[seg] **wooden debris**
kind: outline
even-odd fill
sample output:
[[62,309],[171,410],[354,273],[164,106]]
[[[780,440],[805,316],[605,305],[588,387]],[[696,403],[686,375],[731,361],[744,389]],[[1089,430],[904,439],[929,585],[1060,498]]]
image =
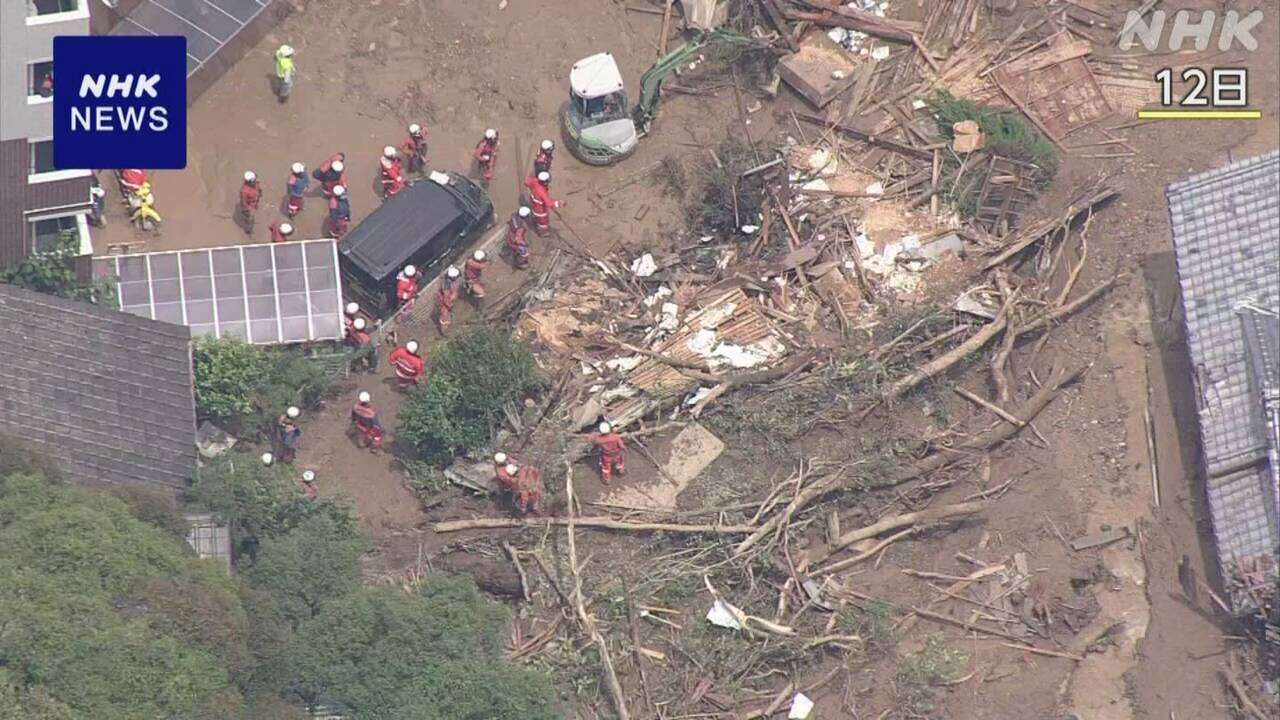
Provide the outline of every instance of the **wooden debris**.
[[[584,517],[573,520],[575,526],[634,532],[659,532],[725,534],[746,534],[756,530],[754,526],[734,525],[687,525],[668,523],[634,522],[622,521],[607,517]],[[521,528],[545,529],[550,526],[567,526],[570,522],[568,518],[553,517],[549,518],[481,518],[436,522],[432,527],[436,533],[445,533],[476,529]]]
[[1001,643],[1002,646],[1050,657],[1064,658],[1078,662],[1083,662],[1085,658],[1079,655],[1034,647],[1018,643]]
[[1078,551],[1104,546],[1128,538],[1131,534],[1127,526],[1116,529],[1078,537],[1071,541],[1070,545],[1073,550]]
[[844,534],[833,544],[827,556],[856,542],[904,527],[920,524],[927,524],[949,519],[974,515],[984,507],[985,503],[976,501],[939,507],[887,517],[871,525],[854,530]]

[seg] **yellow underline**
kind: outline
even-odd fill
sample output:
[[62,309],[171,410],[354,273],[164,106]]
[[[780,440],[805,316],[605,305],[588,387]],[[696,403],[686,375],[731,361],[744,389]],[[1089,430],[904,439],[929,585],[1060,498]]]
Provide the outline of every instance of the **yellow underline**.
[[1177,109],[1175,110],[1139,110],[1137,114],[1138,119],[1169,119],[1228,120],[1255,119],[1261,119],[1262,115],[1260,110],[1201,110]]

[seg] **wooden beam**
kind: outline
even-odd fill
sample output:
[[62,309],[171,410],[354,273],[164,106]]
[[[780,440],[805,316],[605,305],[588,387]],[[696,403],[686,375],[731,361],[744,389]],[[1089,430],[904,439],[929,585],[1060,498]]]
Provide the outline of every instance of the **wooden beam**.
[[905,155],[932,163],[933,155],[931,151],[915,147],[859,130],[843,123],[833,123],[822,117],[804,113],[797,113],[796,117],[801,120],[813,124],[837,130],[858,140]]

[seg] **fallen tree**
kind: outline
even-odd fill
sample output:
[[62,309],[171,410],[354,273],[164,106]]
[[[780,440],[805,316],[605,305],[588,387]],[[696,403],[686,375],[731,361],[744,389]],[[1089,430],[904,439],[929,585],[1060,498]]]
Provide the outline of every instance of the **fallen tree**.
[[572,521],[573,526],[635,532],[657,532],[727,534],[741,534],[753,532],[756,527],[745,525],[694,525],[663,523],[643,523],[622,521],[607,517],[587,517],[575,518],[571,521],[567,518],[551,517],[547,518],[481,518],[445,521],[434,524],[432,529],[438,533],[444,533],[475,529],[528,528],[544,529],[550,526],[569,526]]

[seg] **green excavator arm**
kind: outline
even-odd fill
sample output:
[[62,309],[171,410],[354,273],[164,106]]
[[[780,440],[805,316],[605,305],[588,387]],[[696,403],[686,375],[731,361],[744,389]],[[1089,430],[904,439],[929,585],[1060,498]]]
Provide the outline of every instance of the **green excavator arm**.
[[660,59],[642,75],[640,82],[640,93],[637,105],[633,111],[633,120],[640,134],[647,132],[656,112],[660,96],[661,84],[668,74],[704,48],[717,45],[744,46],[756,44],[753,39],[731,30],[723,28],[717,28],[710,32],[696,31],[686,44],[671,51]]

